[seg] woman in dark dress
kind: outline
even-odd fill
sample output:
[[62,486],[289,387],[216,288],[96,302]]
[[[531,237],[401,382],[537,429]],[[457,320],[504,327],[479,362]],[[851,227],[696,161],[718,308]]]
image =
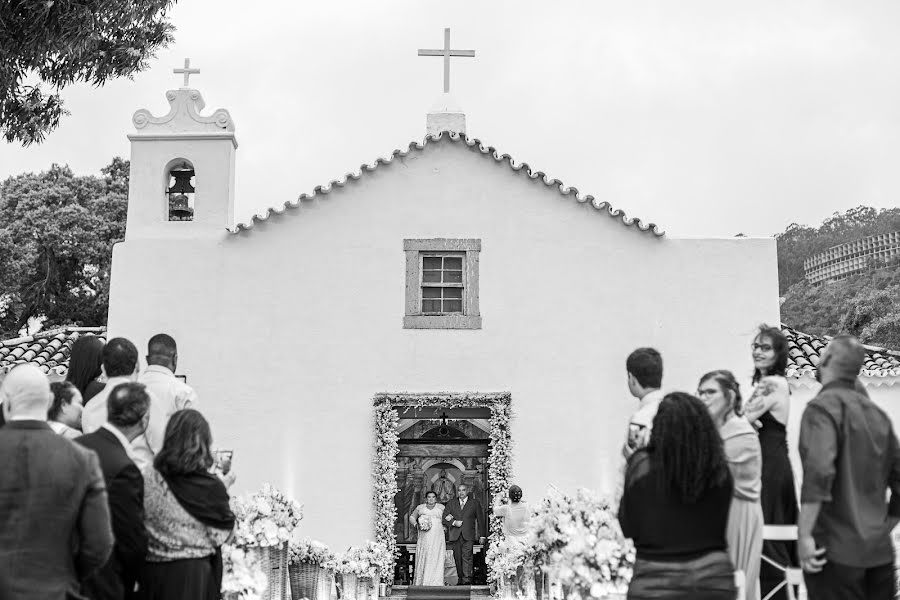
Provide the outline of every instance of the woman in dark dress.
[[230,508],[226,483],[233,483],[234,475],[220,476],[210,471],[214,463],[210,448],[212,443],[210,429],[206,420],[197,410],[183,409],[173,414],[166,428],[163,446],[152,467],[144,471],[145,487],[144,505],[148,542],[146,561],[141,573],[138,598],[142,600],[219,600],[223,570],[221,546],[231,535],[236,520]]
[[100,337],[88,334],[80,337],[73,343],[70,354],[69,365],[66,380],[75,385],[82,397],[84,406],[95,395],[104,388],[104,384],[98,381],[102,373],[102,355],[105,343]]
[[627,596],[628,600],[662,599],[733,600],[736,594],[734,568],[727,553],[726,531],[733,490],[733,483],[719,432],[706,407],[700,400],[686,393],[676,392],[665,396],[652,423],[652,434],[648,448],[633,453],[627,464],[623,497],[620,503],[618,517],[624,535],[633,539],[636,549],[636,561]]
[[[752,345],[754,368],[753,383],[755,388],[746,406],[745,413],[750,422],[757,424],[762,455],[762,478],[761,501],[765,525],[796,525],[799,511],[794,478],[788,452],[786,426],[788,422],[790,405],[790,390],[785,376],[788,357],[788,341],[780,329],[762,325]],[[797,567],[796,543],[787,541],[764,541],[762,554],[779,565]],[[763,598],[785,581],[785,573],[763,559],[760,571],[760,587]],[[772,599],[787,600],[787,590],[782,586]]]

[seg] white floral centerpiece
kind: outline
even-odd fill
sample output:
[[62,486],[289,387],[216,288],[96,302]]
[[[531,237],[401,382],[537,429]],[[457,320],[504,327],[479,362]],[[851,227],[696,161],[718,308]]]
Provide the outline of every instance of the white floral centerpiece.
[[[261,490],[255,494],[232,497],[231,505],[235,518],[234,534],[229,544],[223,545],[223,564],[224,568],[222,588],[225,598],[237,600],[249,600],[264,599],[279,592],[286,584],[287,558],[281,550],[294,535],[303,515],[301,505],[270,485],[266,483]],[[282,567],[273,566],[272,559],[280,555],[281,561]]]
[[578,600],[588,598],[605,598],[613,594],[625,594],[631,579],[635,555],[633,545],[622,534],[609,500],[584,489],[579,489],[573,497],[565,494],[552,487],[550,492],[535,509],[532,518],[532,546],[537,561],[549,575],[563,586],[569,600]]
[[326,545],[318,541],[306,537],[298,540],[294,539],[290,540],[289,545],[289,563],[294,564],[305,563],[323,566],[330,565],[334,561],[335,555]]
[[235,534],[235,544],[244,547],[267,547],[278,546],[289,541],[303,517],[302,506],[294,500],[289,498],[282,492],[274,488],[269,484],[264,484],[262,490],[252,495],[232,498],[232,509],[236,517]]

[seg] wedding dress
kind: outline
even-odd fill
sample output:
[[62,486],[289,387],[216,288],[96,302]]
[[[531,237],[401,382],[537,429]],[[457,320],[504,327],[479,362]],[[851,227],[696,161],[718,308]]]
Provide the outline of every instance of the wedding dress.
[[427,586],[444,586],[444,570],[446,551],[446,546],[442,518],[445,507],[441,504],[436,504],[430,511],[425,504],[420,504],[415,511],[417,520],[423,517],[431,520],[431,527],[427,532],[419,528],[416,550],[415,564],[414,585]]

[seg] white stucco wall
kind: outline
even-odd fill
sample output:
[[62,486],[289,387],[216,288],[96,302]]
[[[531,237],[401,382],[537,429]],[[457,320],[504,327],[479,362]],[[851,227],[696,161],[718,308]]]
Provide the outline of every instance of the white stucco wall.
[[[626,421],[637,404],[627,393],[623,362],[633,348],[651,344],[665,355],[665,387],[693,390],[701,373],[716,368],[749,369],[749,346],[759,322],[778,323],[775,241],[768,239],[687,240],[646,234],[456,142],[431,143],[297,210],[290,210],[237,235],[223,234],[201,239],[132,237],[114,247],[109,336],[126,336],[143,348],[150,336],[163,330],[178,339],[180,363],[213,425],[216,446],[233,448],[238,491],[254,489],[267,480],[286,489],[305,505],[303,532],[340,548],[372,537],[370,464],[373,446],[371,397],[377,392],[510,391],[514,402],[515,480],[534,498],[552,485],[612,490]],[[480,297],[482,330],[403,330],[405,268],[403,238],[481,238]]]

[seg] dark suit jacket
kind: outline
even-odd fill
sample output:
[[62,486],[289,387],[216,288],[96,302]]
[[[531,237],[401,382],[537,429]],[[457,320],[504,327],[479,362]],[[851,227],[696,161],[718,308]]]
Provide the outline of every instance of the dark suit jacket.
[[[487,536],[485,512],[481,503],[470,495],[467,500],[465,508],[461,508],[459,499],[455,498],[447,502],[444,515],[445,521],[449,528],[449,539],[452,543],[461,537],[467,541],[477,541],[479,536]],[[453,521],[459,520],[463,522],[461,527],[452,527],[452,521],[445,520],[448,515],[453,517]],[[476,532],[476,522],[478,528]]]
[[113,538],[104,482],[96,454],[55,433],[42,421],[9,421],[0,430],[0,598],[22,600],[62,600],[82,597],[78,592],[80,581],[103,565],[111,554]]
[[93,600],[120,600],[131,597],[136,581],[147,551],[147,536],[144,524],[144,483],[141,473],[127,454],[119,439],[110,431],[102,428],[94,432],[77,438],[76,442],[94,451],[99,458],[106,484],[113,531],[116,540],[113,553],[108,562],[102,568],[83,583],[82,593]]

